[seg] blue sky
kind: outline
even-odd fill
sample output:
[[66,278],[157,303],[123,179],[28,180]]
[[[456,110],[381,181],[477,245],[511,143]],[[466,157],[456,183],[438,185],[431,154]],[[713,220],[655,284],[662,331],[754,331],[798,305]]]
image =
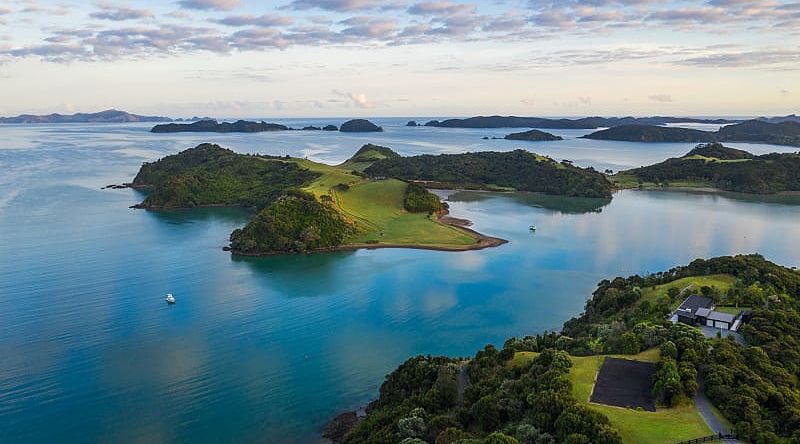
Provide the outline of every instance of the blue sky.
[[630,114],[751,115],[784,114],[800,110],[800,1],[754,0],[657,1],[653,0],[472,1],[440,0],[295,0],[273,1],[229,0],[130,1],[69,2],[61,0],[2,0],[0,8],[0,113],[93,111],[111,107],[137,112],[184,116],[199,114],[219,116],[430,116],[486,114],[551,115],[615,115]]

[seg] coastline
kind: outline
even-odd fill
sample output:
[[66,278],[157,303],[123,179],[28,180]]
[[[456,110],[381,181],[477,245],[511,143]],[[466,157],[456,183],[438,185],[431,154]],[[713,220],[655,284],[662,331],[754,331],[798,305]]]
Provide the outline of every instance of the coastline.
[[[329,248],[310,250],[306,254],[317,253],[322,253],[344,251],[354,251],[362,249],[372,250],[379,249],[400,249],[404,248],[422,250],[454,252],[458,252],[479,250],[501,246],[509,242],[508,240],[482,234],[468,227],[473,223],[467,219],[450,217],[447,212],[438,217],[437,222],[454,227],[467,233],[475,238],[476,242],[473,244],[461,246],[457,246],[415,243],[406,244],[388,243],[357,243],[345,244]],[[235,255],[249,257],[258,257],[288,254],[288,252],[273,252],[253,254],[254,253],[245,253],[232,249],[228,245],[222,249],[228,251]]]

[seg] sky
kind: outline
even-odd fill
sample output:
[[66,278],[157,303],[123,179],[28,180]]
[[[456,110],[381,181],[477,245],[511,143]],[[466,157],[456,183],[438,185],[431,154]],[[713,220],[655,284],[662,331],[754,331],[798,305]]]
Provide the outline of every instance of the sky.
[[0,114],[92,112],[112,108],[138,113],[185,117],[196,115],[220,117],[464,116],[493,114],[543,116],[632,115],[755,116],[800,113],[800,1],[758,0],[513,0],[509,1],[405,0],[192,0],[130,1],[0,0]]

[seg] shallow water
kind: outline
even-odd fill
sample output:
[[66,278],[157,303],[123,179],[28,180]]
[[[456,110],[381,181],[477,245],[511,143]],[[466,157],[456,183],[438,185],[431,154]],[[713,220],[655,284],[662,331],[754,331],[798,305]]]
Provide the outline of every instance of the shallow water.
[[[612,276],[659,271],[704,256],[756,252],[785,265],[800,264],[800,206],[796,197],[755,198],[743,195],[631,190],[618,193],[611,203],[526,194],[449,193],[453,216],[470,218],[478,231],[511,240],[499,248],[459,253],[394,249],[262,258],[236,258],[221,250],[231,230],[246,223],[247,213],[229,208],[155,213],[127,208],[143,198],[134,190],[99,190],[100,186],[131,180],[141,163],[209,140],[242,152],[301,155],[332,163],[342,161],[366,141],[391,146],[403,154],[515,149],[519,147],[601,169],[638,166],[685,153],[692,144],[637,144],[574,139],[587,131],[555,131],[569,140],[531,144],[480,138],[505,135],[509,130],[475,130],[402,127],[406,119],[375,119],[388,130],[381,134],[295,132],[240,135],[149,134],[149,124],[0,126],[0,357],[0,442],[315,442],[325,421],[342,410],[362,405],[375,395],[384,375],[414,353],[470,355],[487,343],[501,344],[504,338],[555,329],[578,312],[598,281]],[[733,144],[753,152],[792,151],[778,146]],[[287,121],[292,125],[342,123],[338,120],[312,119]],[[179,303],[168,307],[162,299],[167,292],[174,293]],[[526,229],[533,223],[539,228],[533,235]]]

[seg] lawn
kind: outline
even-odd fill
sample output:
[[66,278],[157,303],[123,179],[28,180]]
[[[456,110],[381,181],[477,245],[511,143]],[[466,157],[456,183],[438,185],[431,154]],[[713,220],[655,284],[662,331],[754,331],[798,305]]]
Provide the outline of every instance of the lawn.
[[[730,288],[735,281],[735,277],[724,274],[715,274],[717,275],[696,276],[679,279],[666,284],[642,289],[642,297],[640,298],[639,303],[646,301],[655,302],[660,298],[667,296],[667,291],[671,288],[676,288],[682,291],[685,289],[699,291],[702,286],[716,287],[724,293]],[[675,303],[672,309],[676,309],[682,301],[682,298]]]
[[716,306],[714,309],[715,311],[734,315],[738,315],[740,312],[751,309],[751,307],[745,307],[723,306]]
[[[375,181],[351,173],[354,163],[346,163],[341,166],[332,166],[303,159],[290,159],[302,167],[322,174],[304,189],[319,197],[325,195],[331,196],[340,211],[356,223],[359,232],[346,241],[350,243],[419,244],[435,247],[467,247],[475,243],[475,237],[461,229],[440,223],[424,214],[404,211],[403,204],[406,183],[395,179]],[[347,184],[350,188],[344,191],[334,189],[338,184]]]
[[[709,435],[712,433],[691,402],[674,408],[658,408],[656,412],[650,412],[595,404],[588,402],[598,372],[606,356],[589,356],[587,357],[571,357],[574,366],[570,369],[570,377],[573,387],[573,395],[581,402],[607,416],[614,427],[618,429],[625,444],[667,444]],[[656,362],[659,357],[658,349],[651,349],[636,355],[612,355],[617,358],[638,360],[646,362]],[[533,359],[537,353],[529,352],[517,352],[508,365],[520,365]]]

